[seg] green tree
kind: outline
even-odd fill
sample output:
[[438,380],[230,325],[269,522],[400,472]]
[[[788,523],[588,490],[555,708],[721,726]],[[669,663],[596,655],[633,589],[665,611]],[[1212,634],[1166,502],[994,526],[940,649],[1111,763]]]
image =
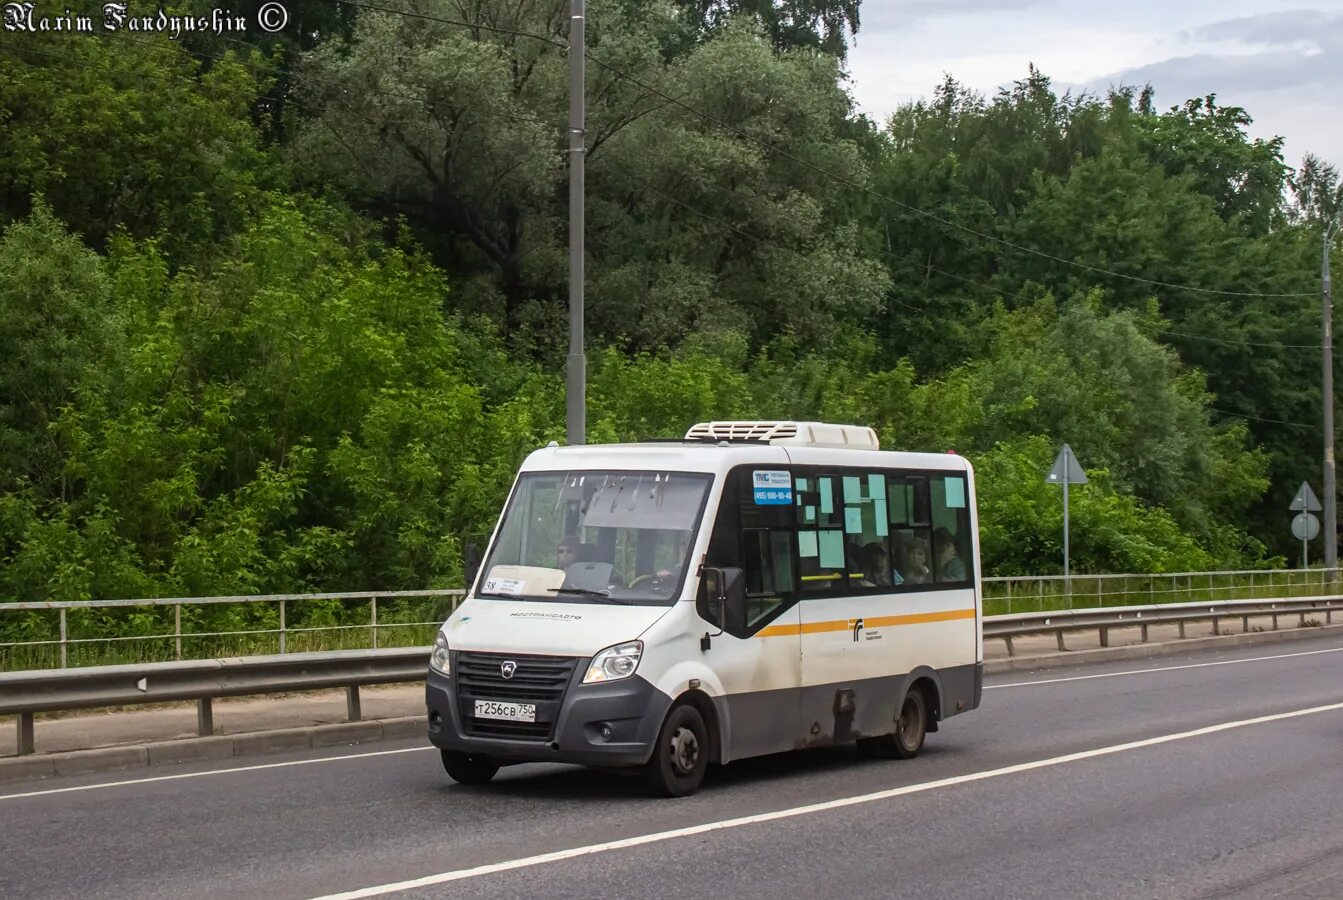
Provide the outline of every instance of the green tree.
[[[590,66],[588,220],[590,324],[595,335],[637,350],[672,343],[691,331],[730,328],[765,338],[791,325],[823,336],[832,321],[869,314],[885,286],[881,267],[867,257],[846,203],[852,194],[785,155],[821,164],[858,183],[867,176],[857,144],[840,134],[850,110],[834,58],[814,53],[778,53],[742,24],[729,27],[667,64],[659,44],[672,25],[663,8],[613,5],[593,8],[593,53],[609,64]],[[379,215],[404,215],[424,236],[440,261],[478,277],[465,279],[457,294],[458,309],[489,312],[512,332],[550,349],[564,333],[566,160],[557,110],[564,109],[568,75],[562,49],[548,42],[369,12],[359,18],[351,41],[319,47],[304,68],[303,98],[324,112],[301,125],[295,152],[302,168],[320,172]],[[560,22],[556,9],[507,11],[491,3],[480,12],[502,27],[538,34],[552,33]],[[624,71],[682,101],[675,105],[621,75]],[[714,124],[685,108],[703,111],[739,134]]]
[[858,33],[860,0],[674,0],[676,6],[683,10],[695,32],[710,35],[728,26],[732,21],[741,17],[751,17],[760,23],[776,51],[803,48],[818,48],[841,59],[846,57],[848,40]]
[[118,227],[137,237],[162,236],[171,252],[203,248],[237,228],[262,189],[277,184],[277,169],[261,149],[250,116],[253,102],[264,87],[264,77],[239,61],[220,62],[203,72],[201,62],[167,42],[117,37],[23,35],[24,41],[8,41],[0,58],[0,79],[7,87],[0,101],[0,157],[10,161],[0,178],[0,223],[27,217],[33,194],[42,194],[56,215],[93,245],[101,248]]
[[119,325],[109,303],[107,279],[101,259],[66,230],[41,200],[27,220],[9,225],[0,239],[0,492],[32,490],[37,498],[69,497],[69,487],[63,477],[63,446],[54,424],[85,378],[98,378],[98,371],[117,351]]

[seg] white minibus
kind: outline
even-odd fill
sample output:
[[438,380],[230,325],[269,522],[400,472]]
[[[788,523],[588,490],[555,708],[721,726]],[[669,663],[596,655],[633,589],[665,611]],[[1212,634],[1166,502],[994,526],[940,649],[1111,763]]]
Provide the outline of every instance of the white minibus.
[[451,779],[467,784],[487,783],[503,765],[537,760],[640,769],[653,793],[682,797],[698,790],[708,765],[793,749],[851,742],[879,756],[914,757],[942,720],[979,706],[982,687],[982,612],[974,476],[969,462],[956,455],[881,451],[872,428],[817,422],[731,422],[698,423],[680,440],[541,448],[525,459],[466,598],[441,627],[431,654],[427,680],[428,733]]

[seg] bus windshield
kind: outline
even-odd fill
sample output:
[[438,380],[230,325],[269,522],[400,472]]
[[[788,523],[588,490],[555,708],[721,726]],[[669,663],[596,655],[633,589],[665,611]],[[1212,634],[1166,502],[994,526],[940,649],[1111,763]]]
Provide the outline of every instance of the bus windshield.
[[679,593],[689,566],[689,556],[712,475],[674,472],[577,470],[566,472],[523,473],[503,516],[496,543],[484,565],[478,593],[482,596],[550,601],[669,605]]

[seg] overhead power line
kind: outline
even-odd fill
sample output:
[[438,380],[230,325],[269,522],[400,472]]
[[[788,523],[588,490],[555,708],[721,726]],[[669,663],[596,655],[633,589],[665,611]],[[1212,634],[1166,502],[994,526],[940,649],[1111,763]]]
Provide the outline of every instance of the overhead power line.
[[1259,422],[1283,425],[1314,430],[1321,428],[1318,424],[1311,424],[1242,414],[1210,406],[1206,407],[1209,411],[1236,418]]

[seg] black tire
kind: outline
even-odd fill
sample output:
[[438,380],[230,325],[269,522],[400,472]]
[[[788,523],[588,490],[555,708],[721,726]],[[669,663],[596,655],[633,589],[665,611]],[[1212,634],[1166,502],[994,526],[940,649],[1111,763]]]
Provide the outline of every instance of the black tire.
[[702,784],[707,768],[709,753],[707,730],[702,716],[694,706],[682,705],[673,708],[662,726],[652,755],[644,769],[645,782],[651,794],[662,797],[682,797],[694,794]]
[[498,771],[499,765],[489,756],[473,755],[441,748],[442,763],[448,776],[458,783],[469,785],[480,785],[488,783]]
[[901,703],[900,713],[896,720],[894,734],[859,740],[858,745],[860,750],[873,757],[884,758],[911,759],[916,757],[922,749],[927,733],[928,715],[927,704],[921,689],[915,687],[908,692]]

